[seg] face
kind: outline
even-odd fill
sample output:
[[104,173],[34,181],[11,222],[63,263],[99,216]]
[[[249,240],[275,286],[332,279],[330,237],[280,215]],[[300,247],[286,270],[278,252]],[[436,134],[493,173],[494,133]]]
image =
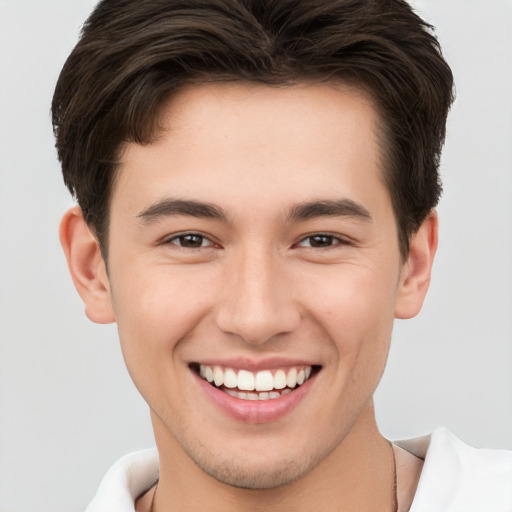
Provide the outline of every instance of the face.
[[292,482],[323,462],[340,448],[344,437],[368,421],[371,397],[383,371],[389,346],[393,320],[405,279],[399,252],[396,224],[389,196],[382,177],[380,151],[376,135],[377,115],[370,102],[354,90],[322,84],[275,88],[251,85],[208,85],[191,87],[172,99],[162,113],[160,138],[151,145],[126,144],[112,196],[109,241],[109,291],[127,366],[136,385],[150,406],[160,451],[186,454],[198,467],[221,482],[240,487],[267,488]]

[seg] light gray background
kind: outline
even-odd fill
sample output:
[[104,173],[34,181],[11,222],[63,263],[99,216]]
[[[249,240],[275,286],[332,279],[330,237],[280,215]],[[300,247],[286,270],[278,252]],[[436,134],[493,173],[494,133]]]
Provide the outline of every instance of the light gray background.
[[[87,321],[66,269],[56,234],[61,213],[72,203],[59,177],[49,118],[50,99],[57,74],[77,38],[79,27],[94,4],[93,0],[42,1],[38,0],[0,0],[0,511],[5,512],[70,512],[83,510],[109,465],[122,454],[153,444],[147,408],[137,394],[123,366],[114,326],[98,326]],[[443,424],[473,445],[512,448],[512,1],[508,0],[426,0],[413,2],[437,28],[445,53],[453,68],[459,95],[449,121],[449,134],[442,167],[446,194],[439,209],[441,220],[441,241],[430,293],[422,313],[417,319],[397,322],[389,363],[377,399],[378,418],[383,431],[393,439],[423,434]]]

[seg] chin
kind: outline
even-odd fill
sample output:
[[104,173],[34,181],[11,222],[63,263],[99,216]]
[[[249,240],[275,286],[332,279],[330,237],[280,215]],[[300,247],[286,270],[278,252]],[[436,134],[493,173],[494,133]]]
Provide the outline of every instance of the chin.
[[313,465],[310,461],[299,461],[292,459],[276,461],[267,461],[263,463],[257,464],[246,461],[241,457],[237,457],[236,460],[225,460],[216,464],[211,461],[201,464],[196,462],[204,472],[219,482],[237,488],[255,490],[267,490],[285,486],[299,479],[310,471]]
[[274,445],[266,446],[259,444],[252,449],[249,447],[236,449],[232,446],[232,453],[221,453],[217,450],[210,450],[203,445],[197,446],[192,450],[185,450],[188,455],[201,470],[219,482],[237,488],[255,490],[267,490],[286,486],[306,475],[318,465],[335,450],[337,443],[333,441],[331,445],[321,445],[313,446],[314,443],[309,443],[305,446],[289,445],[280,450]]

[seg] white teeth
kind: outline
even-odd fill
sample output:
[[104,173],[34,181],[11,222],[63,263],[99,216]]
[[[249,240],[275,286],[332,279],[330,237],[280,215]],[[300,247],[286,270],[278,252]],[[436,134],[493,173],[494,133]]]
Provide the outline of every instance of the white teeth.
[[274,378],[269,370],[264,370],[266,371],[261,371],[257,372],[255,379],[255,389],[258,391],[269,391],[274,389]]
[[[235,370],[231,368],[224,368],[218,365],[213,366],[205,365],[199,365],[199,375],[204,379],[225,391],[232,396],[239,398],[250,400],[265,400],[278,398],[288,393],[294,388],[301,385],[311,376],[312,370],[312,366],[300,367],[291,367],[286,371],[283,369],[277,369],[273,374],[271,370],[264,370],[254,373],[247,370]],[[253,393],[244,393],[248,391]]]
[[293,388],[296,386],[297,382],[297,372],[296,368],[293,368],[288,372],[287,377],[287,385],[289,388]]
[[287,385],[287,379],[286,374],[284,371],[280,369],[275,373],[274,378],[274,386],[272,386],[276,389],[284,389]]
[[254,374],[248,371],[244,370],[240,370],[238,373],[238,389],[243,390],[250,391],[255,389],[255,379]]
[[291,391],[292,390],[286,389],[281,392],[274,392],[276,391],[269,392],[253,393],[239,392],[232,389],[225,389],[225,392],[231,396],[234,397],[245,400],[259,400],[263,401],[268,400],[279,398],[283,395]]
[[224,373],[221,367],[219,366],[215,366],[213,370],[213,374],[214,380],[215,385],[219,387],[223,384],[224,380]]
[[224,374],[224,386],[228,388],[236,388],[238,384],[237,374],[236,374],[234,370],[230,369],[226,369],[225,373]]

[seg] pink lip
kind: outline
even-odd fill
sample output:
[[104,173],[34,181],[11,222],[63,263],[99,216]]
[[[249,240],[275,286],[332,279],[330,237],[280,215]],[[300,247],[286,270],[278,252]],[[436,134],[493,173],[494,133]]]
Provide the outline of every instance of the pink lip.
[[[306,382],[289,393],[279,398],[268,400],[243,400],[232,396],[216,388],[192,371],[195,380],[208,399],[225,414],[238,421],[249,424],[257,424],[268,423],[279,420],[291,412],[307,395],[317,376],[316,374],[312,375]],[[229,366],[229,362],[223,361],[222,366]],[[232,365],[236,368],[240,368],[240,365]]]

